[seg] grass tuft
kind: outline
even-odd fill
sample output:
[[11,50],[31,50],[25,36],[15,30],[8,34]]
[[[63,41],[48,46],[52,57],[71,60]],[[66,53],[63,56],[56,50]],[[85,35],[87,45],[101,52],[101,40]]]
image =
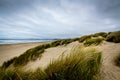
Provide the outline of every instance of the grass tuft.
[[107,37],[107,33],[103,32],[99,32],[99,33],[92,34],[92,37],[99,37],[100,36],[106,38]]
[[18,58],[16,57],[13,58],[3,63],[2,68],[7,68]]
[[96,37],[98,38],[92,38],[85,40],[84,45],[86,46],[95,45],[99,45],[104,39],[105,38],[100,38]]
[[84,35],[86,36],[82,36],[79,40],[79,42],[83,42],[87,39],[91,38],[93,36],[89,35]]
[[120,52],[119,54],[116,58],[115,60],[115,64],[120,67]]
[[106,37],[106,41],[118,43],[120,42],[120,31],[117,31],[113,32],[109,32],[108,36]]

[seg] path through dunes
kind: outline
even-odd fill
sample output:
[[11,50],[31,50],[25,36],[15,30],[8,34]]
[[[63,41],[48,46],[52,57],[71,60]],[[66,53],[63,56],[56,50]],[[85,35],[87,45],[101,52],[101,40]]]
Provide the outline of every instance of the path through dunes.
[[0,67],[2,65],[4,61],[7,61],[13,58],[14,57],[18,56],[22,54],[27,50],[36,46],[48,43],[51,43],[49,42],[38,42],[34,43],[26,43],[14,44],[10,44],[2,45],[1,43],[0,48]]
[[102,55],[103,53],[103,59],[102,70],[101,68],[102,72],[101,70],[102,80],[120,80],[120,67],[117,67],[115,64],[114,60],[119,53],[120,55],[120,43],[112,43],[106,42],[100,46],[101,51],[103,51]]

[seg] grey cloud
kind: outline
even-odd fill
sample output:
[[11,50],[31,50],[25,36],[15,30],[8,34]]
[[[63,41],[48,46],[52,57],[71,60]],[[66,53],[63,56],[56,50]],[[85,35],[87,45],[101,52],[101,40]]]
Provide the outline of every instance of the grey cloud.
[[48,38],[46,37],[53,38],[66,38],[80,36],[86,34],[95,33],[93,32],[108,31],[119,30],[120,28],[119,26],[120,24],[118,20],[120,20],[119,11],[120,13],[119,4],[120,0],[114,0],[117,2],[113,2],[113,0],[33,0],[35,1],[25,0],[0,0],[0,35],[1,33],[0,38],[3,38],[3,36],[7,38]]

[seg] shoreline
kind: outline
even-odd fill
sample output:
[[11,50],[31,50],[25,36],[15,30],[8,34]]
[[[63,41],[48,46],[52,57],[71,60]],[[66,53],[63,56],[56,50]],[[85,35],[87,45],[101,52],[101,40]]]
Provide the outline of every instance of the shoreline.
[[[27,40],[23,41],[25,40],[20,41],[22,40],[16,41],[17,40],[9,41],[10,40],[3,42],[0,41],[0,45],[5,45],[18,44],[24,44],[35,43],[39,43],[43,42],[41,43],[46,42],[51,42],[56,40]],[[3,39],[3,41],[4,41],[4,40]]]
[[4,44],[0,44],[0,46],[7,45],[18,45],[27,44],[31,44],[44,43],[48,43],[53,41],[42,41],[40,42],[29,42],[17,43],[10,43],[6,44],[8,43]]
[[53,41],[48,41],[44,42],[34,42],[24,43],[10,44],[0,44],[0,67],[3,63],[3,62],[7,61],[13,58],[22,54],[27,50],[34,47],[39,45],[51,43]]

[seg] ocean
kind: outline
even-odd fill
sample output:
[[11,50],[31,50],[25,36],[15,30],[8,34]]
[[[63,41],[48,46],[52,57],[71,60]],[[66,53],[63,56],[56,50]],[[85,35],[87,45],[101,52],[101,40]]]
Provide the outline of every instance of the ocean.
[[40,42],[53,41],[52,39],[0,39],[0,44],[11,44],[24,43],[36,42]]

